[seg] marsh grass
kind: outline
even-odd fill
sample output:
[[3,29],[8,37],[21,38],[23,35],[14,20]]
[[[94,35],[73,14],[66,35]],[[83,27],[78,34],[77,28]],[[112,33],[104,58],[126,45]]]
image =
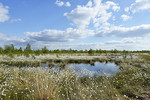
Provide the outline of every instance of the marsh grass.
[[61,84],[61,83],[64,78],[65,77],[69,76],[68,72],[62,72],[58,74],[58,72],[55,72],[40,68],[20,68],[13,67],[9,68],[1,68],[1,76],[1,93],[0,97],[6,100],[43,100],[52,99],[56,99],[58,88]]
[[[120,66],[120,71],[115,74],[114,76],[108,77],[103,76],[99,77],[91,77],[93,78],[85,77],[79,77],[74,73],[69,70],[65,69],[61,70],[52,70],[48,68],[36,67],[9,67],[16,65],[12,61],[9,66],[5,66],[5,62],[0,68],[0,99],[3,100],[131,100],[140,100],[138,99],[145,100],[149,100],[150,98],[150,67],[149,60],[150,56],[144,55],[143,57],[143,55],[138,58],[128,58],[124,59],[114,58],[109,58],[81,60],[64,60],[60,59],[56,60],[52,60],[49,64],[51,63],[53,64],[57,62],[63,66],[69,62],[75,63],[73,62],[79,63],[83,62],[88,63],[93,63],[93,62],[98,60],[102,62],[110,61],[114,61],[116,63]],[[24,62],[19,62],[20,64],[18,65],[29,65],[36,66],[37,62],[33,63],[26,61]],[[47,63],[47,60],[42,61]],[[42,63],[40,61],[39,65]],[[53,65],[48,65],[51,66]]]
[[117,92],[113,87],[107,78],[95,78],[91,79],[87,78],[79,78],[73,73],[68,70],[65,70],[60,72],[54,71],[50,71],[49,69],[37,68],[23,68],[11,67],[7,68],[5,67],[1,67],[0,69],[1,73],[0,82],[1,83],[0,87],[1,95],[0,93],[0,98],[6,100],[48,100],[52,99],[59,100],[92,100],[98,100],[99,98],[103,98],[115,100],[115,95]]

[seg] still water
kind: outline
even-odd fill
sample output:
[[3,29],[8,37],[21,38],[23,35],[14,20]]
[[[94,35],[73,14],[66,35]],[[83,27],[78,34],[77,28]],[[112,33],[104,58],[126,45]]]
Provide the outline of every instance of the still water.
[[105,63],[95,62],[94,65],[86,64],[69,64],[65,67],[67,68],[74,72],[75,73],[80,77],[88,76],[86,77],[92,77],[97,76],[95,77],[100,76],[109,76],[114,75],[118,70],[119,72],[119,67],[113,63],[107,63],[107,64]]
[[[95,62],[95,63],[91,65],[92,64],[73,64],[75,63],[71,64],[67,64],[65,67],[65,68],[70,70],[76,74],[77,74],[78,77],[92,77],[105,76],[109,76],[107,77],[114,75],[118,70],[119,72],[119,66],[118,66],[114,63],[110,62],[106,63]],[[59,64],[55,64],[55,66],[51,69],[56,70],[61,70],[59,71],[63,70],[63,68],[62,70],[60,66],[59,68]],[[44,64],[43,63],[42,67],[47,67],[48,69],[48,63]]]

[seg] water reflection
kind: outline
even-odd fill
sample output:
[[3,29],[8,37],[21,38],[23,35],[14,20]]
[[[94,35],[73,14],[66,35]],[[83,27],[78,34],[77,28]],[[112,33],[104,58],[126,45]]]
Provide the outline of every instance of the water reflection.
[[85,76],[89,77],[100,76],[110,76],[116,73],[119,69],[120,68],[113,63],[108,62],[107,64],[105,63],[95,62],[94,65],[86,64],[67,64],[66,68],[67,68],[71,70],[76,73],[79,77],[83,77]]
[[102,62],[97,62],[90,64],[82,64],[84,63],[79,64],[69,63],[71,64],[66,64],[64,68],[63,68],[59,65],[63,65],[61,64],[56,64],[52,67],[49,66],[48,62],[46,63],[41,65],[42,67],[49,68],[49,67],[53,70],[60,70],[60,71],[64,69],[65,68],[70,70],[77,74],[78,77],[91,77],[106,76],[110,76],[115,74],[119,69],[119,67],[114,63],[110,62],[106,62],[100,63]]

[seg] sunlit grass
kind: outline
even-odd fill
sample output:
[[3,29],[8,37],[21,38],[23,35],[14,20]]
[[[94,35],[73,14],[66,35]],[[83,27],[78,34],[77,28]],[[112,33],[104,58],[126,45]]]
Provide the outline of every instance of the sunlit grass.
[[[134,99],[132,100],[139,99],[146,99],[148,100],[150,97],[150,73],[149,56],[145,56],[141,58],[135,58],[129,59],[131,58],[121,59],[115,59],[116,63],[120,66],[120,71],[115,74],[114,76],[108,77],[103,76],[99,77],[92,77],[94,78],[84,77],[80,78],[74,73],[66,69],[62,70],[53,70],[48,68],[36,67],[20,67],[22,68],[17,67],[1,65],[0,70],[0,99],[3,100],[115,100],[120,99],[118,100]],[[63,66],[64,66],[64,61],[63,63],[59,63]],[[107,59],[104,59],[109,61],[110,59],[111,58]],[[25,63],[27,63],[31,64],[33,63],[27,62]],[[91,61],[93,60],[88,60]]]

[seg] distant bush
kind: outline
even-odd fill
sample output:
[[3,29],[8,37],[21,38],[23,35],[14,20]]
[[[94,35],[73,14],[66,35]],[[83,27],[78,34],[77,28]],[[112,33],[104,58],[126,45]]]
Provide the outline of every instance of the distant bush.
[[13,53],[9,53],[8,56],[12,58],[14,57]]
[[94,53],[92,49],[91,48],[88,52],[88,54],[92,56],[93,54],[94,56]]
[[29,57],[30,57],[30,55],[27,51],[26,53],[25,51],[24,56]]

